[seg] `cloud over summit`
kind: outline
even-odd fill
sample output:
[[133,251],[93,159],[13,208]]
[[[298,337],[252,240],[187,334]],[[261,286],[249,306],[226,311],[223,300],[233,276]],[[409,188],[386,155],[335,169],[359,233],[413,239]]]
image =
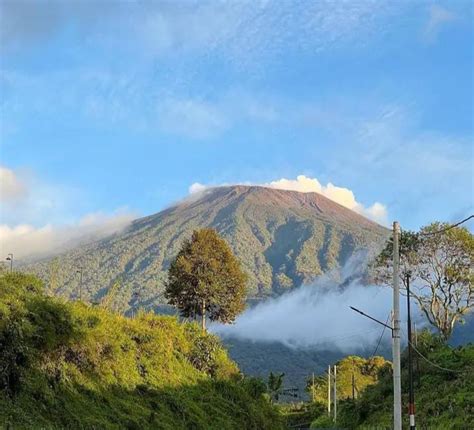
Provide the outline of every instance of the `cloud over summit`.
[[[281,178],[267,183],[262,183],[252,184],[271,188],[301,192],[306,193],[315,192],[322,195],[339,204],[381,224],[386,225],[388,215],[386,206],[381,203],[376,202],[369,206],[365,206],[361,203],[357,201],[353,191],[347,188],[337,186],[329,182],[323,186],[318,179],[305,176],[306,175],[299,175],[294,179]],[[190,194],[204,191],[209,186],[196,182],[189,187]],[[220,184],[224,186],[229,184]],[[249,183],[244,184],[249,186]]]

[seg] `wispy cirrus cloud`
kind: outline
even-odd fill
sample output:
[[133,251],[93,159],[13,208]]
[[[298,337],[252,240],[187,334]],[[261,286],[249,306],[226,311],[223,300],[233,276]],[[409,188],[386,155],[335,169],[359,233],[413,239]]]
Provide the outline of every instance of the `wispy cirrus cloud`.
[[[362,35],[368,38],[374,32],[380,32],[390,21],[390,17],[405,9],[404,5],[384,0],[380,1],[369,0],[356,2],[348,1],[341,2],[323,1],[319,2],[293,1],[257,1],[245,0],[237,2],[135,2],[131,3],[75,2],[67,5],[60,1],[48,1],[41,4],[21,0],[17,2],[2,2],[0,9],[0,14],[3,23],[0,35],[4,44],[20,47],[43,42],[65,28],[96,37],[102,42],[122,46],[141,44],[155,55],[168,54],[178,51],[209,52],[216,51],[240,58],[244,55],[259,55],[263,52],[278,52],[288,40],[296,41],[303,49],[326,49],[350,40],[360,40]],[[117,41],[115,35],[118,27],[132,36],[126,40]]]
[[454,22],[459,18],[457,14],[439,5],[433,4],[428,9],[428,19],[422,31],[423,38],[426,42],[431,43],[435,42],[439,34],[443,28],[450,23]]
[[157,110],[157,119],[161,129],[167,132],[192,138],[202,139],[221,134],[228,126],[228,121],[224,114],[211,104],[206,102],[190,99],[179,100],[175,99],[171,99],[159,104]]

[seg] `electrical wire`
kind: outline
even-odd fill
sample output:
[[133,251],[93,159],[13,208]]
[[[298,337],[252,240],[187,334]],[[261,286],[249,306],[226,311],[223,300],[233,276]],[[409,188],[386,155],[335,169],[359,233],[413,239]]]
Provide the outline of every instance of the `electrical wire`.
[[383,329],[378,341],[377,345],[372,355],[373,358],[377,352],[384,334],[385,333],[386,325],[388,325],[388,324],[390,317],[390,312],[389,314],[386,321],[385,326],[383,326]]
[[462,371],[456,370],[451,369],[443,367],[433,362],[426,357],[415,347],[411,341],[409,341],[409,342],[413,349],[417,352],[419,356],[423,358],[426,362],[439,369],[442,370],[449,372],[456,373],[462,373]]
[[413,343],[409,340],[407,335],[404,329],[401,329],[406,336],[407,336],[408,342],[418,355],[422,358],[428,363],[437,368],[444,371],[455,373],[463,373],[462,371],[446,368],[439,365],[430,360],[419,351]]
[[445,232],[462,224],[473,218],[474,218],[474,214],[455,224],[449,226],[445,228],[441,229],[437,231],[424,233],[420,233],[420,236],[431,236],[436,234],[440,234]]

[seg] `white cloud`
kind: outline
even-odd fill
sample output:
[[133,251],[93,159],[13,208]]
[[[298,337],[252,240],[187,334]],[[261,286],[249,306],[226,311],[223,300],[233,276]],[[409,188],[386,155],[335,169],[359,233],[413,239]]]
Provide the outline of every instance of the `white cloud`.
[[387,224],[387,210],[385,206],[378,202],[368,207],[366,207],[356,200],[354,193],[350,189],[342,187],[336,186],[330,182],[326,185],[322,185],[317,178],[310,178],[300,174],[296,179],[288,179],[284,178],[262,185],[274,188],[288,190],[292,190],[306,193],[311,192],[316,192],[364,216],[382,224]]
[[208,187],[205,185],[198,182],[194,182],[189,188],[189,194],[196,194],[206,190]]
[[429,17],[427,22],[423,30],[423,36],[427,42],[434,42],[438,35],[444,25],[456,20],[457,19],[457,15],[442,7],[438,5],[431,5],[429,9]]
[[73,188],[46,182],[40,178],[28,169],[16,170],[4,166],[0,168],[1,194],[0,224],[27,224],[38,225],[52,223],[63,222],[67,219],[74,218],[74,214],[79,209],[83,197],[79,191]]
[[37,257],[59,252],[80,243],[104,237],[122,229],[136,216],[124,208],[111,213],[98,212],[90,213],[77,220],[77,212],[81,210],[80,202],[84,200],[82,194],[78,190],[46,183],[28,170],[17,171],[4,166],[0,166],[0,201],[1,205],[0,218],[0,260],[3,254],[13,253],[16,258]]
[[88,214],[75,223],[57,226],[58,225],[47,224],[41,227],[36,227],[30,224],[20,224],[13,227],[5,224],[0,224],[0,257],[4,254],[13,253],[15,259],[30,257],[41,257],[58,253],[79,244],[99,239],[124,229],[135,218],[134,214],[122,210],[111,214],[100,212]]
[[26,187],[21,178],[12,170],[6,167],[0,166],[0,203],[5,204],[11,204],[17,202],[26,196],[27,192]]
[[[299,175],[294,179],[289,179],[283,178],[266,183],[260,184],[252,184],[277,189],[290,190],[305,193],[315,192],[320,194],[331,200],[383,225],[387,225],[387,209],[383,204],[376,202],[370,206],[366,207],[361,203],[357,201],[353,192],[347,188],[336,186],[330,182],[326,185],[322,185],[317,178],[311,178],[304,175]],[[210,187],[197,182],[189,186],[189,193],[194,194],[199,193]],[[239,183],[245,185],[251,185],[251,183]],[[227,184],[219,184],[222,186]]]
[[[324,347],[336,347],[347,353],[352,353],[363,348],[375,346],[380,337],[380,326],[369,319],[363,317],[351,310],[350,305],[365,311],[370,310],[371,315],[384,322],[390,314],[392,302],[392,292],[390,288],[364,285],[361,281],[368,262],[372,258],[371,254],[355,253],[342,268],[322,275],[311,285],[303,286],[278,297],[270,299],[248,308],[236,319],[235,324],[226,325],[214,323],[209,327],[211,331],[225,338],[235,338],[259,342],[280,342],[291,348]],[[419,311],[414,307],[412,316],[422,327],[425,323]],[[389,336],[386,336],[383,341],[388,343]]]

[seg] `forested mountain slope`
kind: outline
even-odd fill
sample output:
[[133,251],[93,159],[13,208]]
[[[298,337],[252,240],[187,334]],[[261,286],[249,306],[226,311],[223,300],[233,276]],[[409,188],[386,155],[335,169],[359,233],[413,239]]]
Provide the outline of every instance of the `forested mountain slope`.
[[303,193],[252,186],[230,186],[215,188],[181,202],[159,213],[134,221],[126,230],[99,241],[75,248],[53,259],[49,259],[27,266],[26,270],[35,272],[58,294],[71,297],[77,296],[79,287],[79,267],[83,270],[83,299],[98,302],[116,282],[120,283],[114,300],[116,305],[124,310],[139,307],[149,308],[164,302],[162,295],[168,266],[184,239],[190,236],[194,228],[213,227],[227,240],[249,274],[250,297],[262,297],[278,294],[308,282],[322,273],[342,266],[355,251],[381,243],[388,236],[388,230],[348,209],[316,193]]

